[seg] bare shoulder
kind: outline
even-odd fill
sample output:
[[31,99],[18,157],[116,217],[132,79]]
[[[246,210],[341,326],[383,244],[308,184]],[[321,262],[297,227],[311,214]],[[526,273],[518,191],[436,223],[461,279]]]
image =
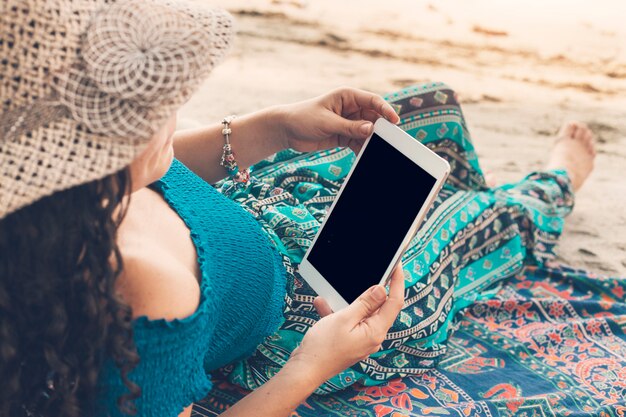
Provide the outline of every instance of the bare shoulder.
[[146,316],[150,319],[164,319],[169,320],[188,317],[194,313],[199,305],[200,295],[200,288],[195,276],[171,256],[155,245],[151,247],[145,247],[140,250],[132,250],[122,251],[123,263],[123,271],[118,279],[117,288],[121,298],[133,308],[133,317]]

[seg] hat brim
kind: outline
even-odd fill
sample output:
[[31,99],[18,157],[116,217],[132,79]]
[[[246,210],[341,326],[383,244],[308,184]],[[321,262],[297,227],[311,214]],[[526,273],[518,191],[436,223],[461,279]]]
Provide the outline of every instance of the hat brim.
[[[170,116],[186,102],[208,75],[213,67],[223,60],[229,49],[234,32],[232,17],[226,11],[205,7],[197,3],[173,2],[156,2],[152,4],[144,2],[124,2],[166,8],[180,15],[187,31],[200,30],[214,40],[208,44],[201,43],[189,33],[177,40],[179,48],[171,49],[190,54],[189,61],[196,63],[196,68],[178,66],[182,71],[166,74],[171,83],[161,83],[156,87],[167,89],[169,85],[177,91],[164,90],[155,94],[163,100],[148,103],[140,93],[135,100],[106,87],[106,81],[115,86],[116,80],[91,77],[88,70],[80,72],[80,65],[57,76],[55,87],[61,102],[68,110],[63,117],[27,131],[12,140],[0,142],[0,166],[4,168],[0,190],[0,218],[5,216],[39,199],[65,189],[105,177],[126,167],[144,150],[152,135],[162,127]],[[108,6],[99,11],[97,16],[112,11]],[[146,31],[145,24],[150,24],[144,15],[144,25],[135,29]],[[127,12],[114,9],[113,13]],[[173,39],[161,39],[169,43]]]

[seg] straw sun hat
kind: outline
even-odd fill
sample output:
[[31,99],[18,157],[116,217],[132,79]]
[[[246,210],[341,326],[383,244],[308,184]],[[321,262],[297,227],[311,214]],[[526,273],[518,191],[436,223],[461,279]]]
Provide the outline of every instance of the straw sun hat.
[[202,7],[196,3],[188,4],[163,0],[129,0],[115,2],[100,0],[1,0],[0,8],[0,218],[52,193],[103,177],[127,166],[174,111],[185,102],[227,51],[232,37],[232,17],[225,12]]

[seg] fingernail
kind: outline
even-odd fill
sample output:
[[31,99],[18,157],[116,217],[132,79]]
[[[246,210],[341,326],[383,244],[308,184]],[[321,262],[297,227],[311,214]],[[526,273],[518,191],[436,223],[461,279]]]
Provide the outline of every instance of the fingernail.
[[384,288],[379,285],[377,286],[376,286],[372,293],[372,297],[377,301],[381,301],[385,299],[386,297],[386,292],[384,289]]
[[367,123],[362,124],[360,128],[362,134],[367,135],[370,133],[372,125],[370,122],[365,122]]

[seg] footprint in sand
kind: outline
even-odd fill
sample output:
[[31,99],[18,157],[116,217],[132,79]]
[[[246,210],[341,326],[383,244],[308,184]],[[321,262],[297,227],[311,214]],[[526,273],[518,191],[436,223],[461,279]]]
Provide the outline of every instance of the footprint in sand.
[[507,37],[509,36],[508,32],[500,30],[486,28],[478,25],[474,25],[472,29],[473,32],[476,33],[487,36],[498,37]]
[[578,251],[580,253],[589,256],[593,257],[597,257],[597,254],[594,252],[590,250],[583,248],[579,248]]

